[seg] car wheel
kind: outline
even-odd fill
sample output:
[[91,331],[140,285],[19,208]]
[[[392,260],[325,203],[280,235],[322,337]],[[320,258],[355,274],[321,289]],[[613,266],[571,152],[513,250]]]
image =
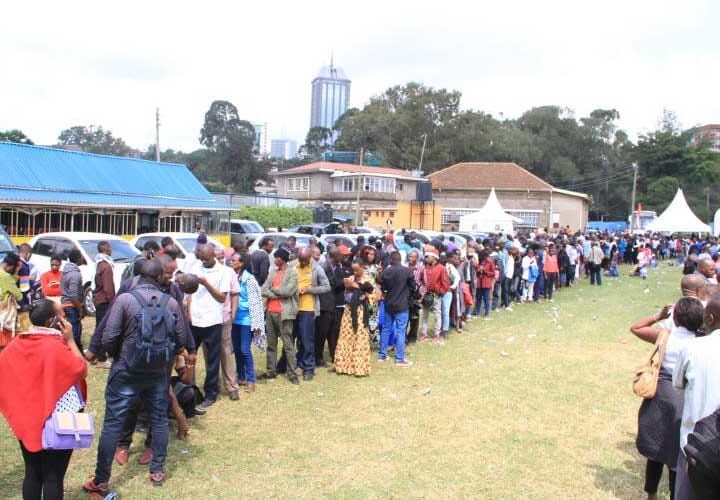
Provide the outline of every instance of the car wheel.
[[94,317],[96,312],[95,307],[93,301],[93,292],[91,286],[87,285],[85,288],[84,297],[84,308],[87,316],[90,316]]

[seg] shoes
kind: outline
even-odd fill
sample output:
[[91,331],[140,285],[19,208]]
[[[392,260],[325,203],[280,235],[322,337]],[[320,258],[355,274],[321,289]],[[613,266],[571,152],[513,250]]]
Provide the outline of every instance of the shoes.
[[83,484],[82,489],[86,492],[92,495],[94,494],[102,497],[103,498],[111,492],[109,488],[107,483],[95,483],[94,477],[90,478]]
[[434,345],[444,345],[444,341],[439,337],[434,337],[432,341]]
[[141,465],[147,465],[151,462],[153,457],[153,453],[152,448],[145,448],[145,449],[141,455],[138,459],[138,463]]
[[203,408],[207,408],[215,404],[216,400],[212,400],[206,399],[201,403],[201,407]]
[[378,357],[376,362],[383,363],[388,359],[386,358]]
[[409,367],[413,365],[414,364],[410,361],[406,360],[400,360],[402,361],[397,361],[395,362],[395,366],[402,367]]
[[229,392],[229,399],[233,401],[235,401],[239,400],[238,390],[233,390]]
[[509,312],[513,312],[513,308],[510,306],[509,306],[505,308],[505,311]]
[[429,341],[430,340],[427,335],[423,335],[419,337],[418,342],[419,343],[425,343]]
[[123,466],[127,464],[129,459],[129,453],[127,448],[117,447],[114,456],[115,461],[120,465]]
[[291,383],[291,384],[296,385],[300,385],[299,379],[297,377],[293,377],[289,379]]
[[312,381],[314,377],[314,374],[310,373],[303,375],[303,380],[306,381]]
[[251,393],[255,392],[255,383],[251,382],[247,383],[245,390],[246,393]]
[[317,362],[316,361],[316,366],[321,368],[325,368],[328,367],[328,363],[326,361],[322,360]]
[[490,321],[491,318],[489,316],[485,316],[487,317],[484,317],[485,322],[486,321]]
[[245,386],[249,383],[245,380],[239,380],[238,383],[239,386]]
[[260,377],[259,378],[263,380],[271,380],[277,378],[277,374],[272,372],[265,372],[264,374],[260,375]]
[[196,406],[194,409],[194,414],[197,415],[201,416],[207,414],[207,410],[201,406]]
[[153,485],[157,487],[162,486],[163,483],[165,479],[165,473],[161,471],[157,471],[159,472],[154,472],[150,473],[149,477],[150,481]]

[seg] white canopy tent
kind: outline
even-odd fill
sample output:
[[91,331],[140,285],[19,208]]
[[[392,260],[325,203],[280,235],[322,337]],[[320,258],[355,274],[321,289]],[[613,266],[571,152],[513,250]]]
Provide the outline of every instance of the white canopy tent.
[[693,212],[687,203],[682,190],[678,189],[677,193],[669,205],[656,220],[650,223],[645,229],[646,231],[657,232],[684,233],[696,232],[701,233],[710,233],[710,226],[702,222]]
[[489,196],[484,206],[478,211],[460,217],[459,231],[469,231],[514,233],[513,223],[519,223],[523,220],[513,216],[504,211],[497,198],[494,188],[492,188]]

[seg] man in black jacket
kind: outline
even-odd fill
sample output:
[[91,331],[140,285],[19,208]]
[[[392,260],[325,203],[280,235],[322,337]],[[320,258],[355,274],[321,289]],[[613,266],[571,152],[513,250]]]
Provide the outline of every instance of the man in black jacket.
[[[109,491],[108,484],[116,445],[121,435],[124,421],[130,407],[136,397],[140,396],[149,407],[151,414],[152,444],[153,454],[150,466],[150,481],[157,486],[162,484],[165,476],[164,469],[169,434],[168,413],[169,396],[168,392],[169,380],[167,367],[153,372],[135,373],[127,364],[125,354],[129,346],[135,343],[140,331],[135,317],[143,311],[142,304],[130,293],[125,293],[117,296],[107,316],[106,327],[102,337],[103,350],[114,358],[105,393],[106,404],[104,421],[99,441],[95,476],[82,485],[86,492],[105,496]],[[141,269],[141,278],[134,290],[149,302],[153,296],[159,301],[166,295],[158,288],[163,276],[163,266],[158,260],[151,260],[144,263]],[[181,308],[175,300],[168,300],[165,310],[175,316],[172,334],[178,346],[188,346],[187,331],[181,319]]]
[[[321,313],[316,324],[316,359],[323,359],[324,344],[327,340],[331,363],[334,362],[334,357],[339,335],[342,317],[345,305],[345,290],[344,279],[352,276],[352,271],[347,263],[350,250],[343,244],[332,249],[325,262],[323,268],[330,284],[330,291],[320,296],[320,305]],[[324,362],[317,365],[324,366]]]
[[407,367],[412,365],[411,361],[406,360],[404,354],[406,332],[409,316],[410,301],[415,300],[418,292],[413,273],[410,269],[401,265],[401,253],[394,250],[390,255],[390,266],[385,269],[381,277],[380,285],[384,295],[385,303],[385,317],[380,340],[379,361],[385,361],[387,357],[388,345],[393,329],[395,334],[395,366]]
[[259,244],[260,248],[253,253],[250,258],[250,272],[256,279],[259,285],[262,286],[267,278],[270,265],[270,254],[272,254],[274,247],[274,243],[272,239],[268,237],[264,237]]

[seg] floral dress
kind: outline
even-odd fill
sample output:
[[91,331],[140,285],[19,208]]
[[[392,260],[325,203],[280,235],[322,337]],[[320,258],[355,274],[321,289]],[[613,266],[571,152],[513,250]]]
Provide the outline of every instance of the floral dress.
[[346,303],[341,322],[340,332],[334,360],[335,373],[359,376],[366,376],[370,374],[370,335],[368,323],[369,298],[373,291],[373,285],[364,277],[359,281],[360,289],[346,289]]

